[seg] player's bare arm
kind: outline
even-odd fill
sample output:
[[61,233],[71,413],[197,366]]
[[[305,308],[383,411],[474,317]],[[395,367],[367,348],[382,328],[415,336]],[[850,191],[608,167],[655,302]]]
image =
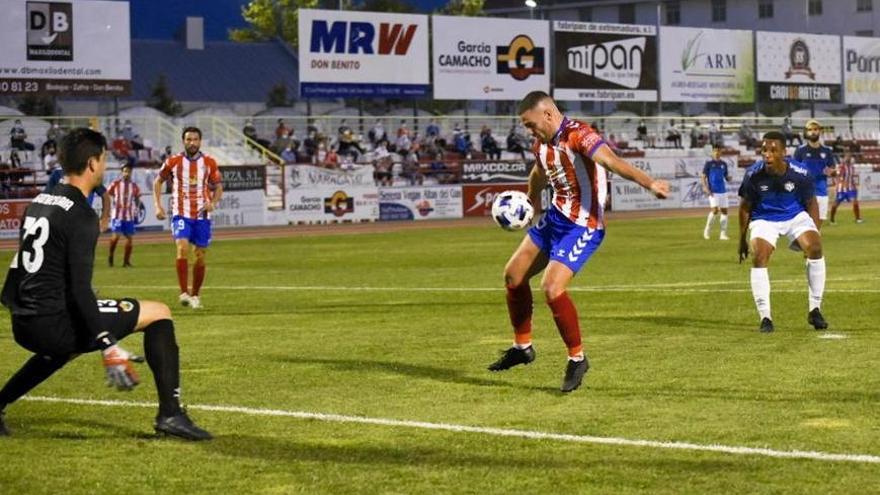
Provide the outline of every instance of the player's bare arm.
[[740,231],[738,252],[740,264],[741,262],[748,258],[749,248],[747,237],[748,227],[751,217],[752,206],[745,198],[741,198],[738,215],[739,219],[739,231]]
[[624,178],[637,183],[646,189],[651,191],[657,198],[663,199],[668,197],[669,191],[669,185],[667,181],[654,179],[628,162],[619,157],[606,145],[602,145],[594,154],[592,159],[610,171]]
[[111,197],[108,191],[106,189],[102,196],[102,210],[99,222],[100,231],[103,232],[107,230],[109,226],[110,215],[111,205]]
[[220,201],[222,197],[223,191],[222,185],[218,184],[213,191],[211,198],[205,205],[203,209],[206,212],[211,212],[215,210]]
[[701,176],[701,182],[702,188],[705,194],[709,196],[712,194],[710,189],[709,188],[707,176],[705,174]]
[[162,220],[166,219],[166,214],[161,204],[161,190],[163,185],[165,181],[160,174],[155,179],[153,186],[154,198],[154,206],[156,211],[156,215],[157,219]]

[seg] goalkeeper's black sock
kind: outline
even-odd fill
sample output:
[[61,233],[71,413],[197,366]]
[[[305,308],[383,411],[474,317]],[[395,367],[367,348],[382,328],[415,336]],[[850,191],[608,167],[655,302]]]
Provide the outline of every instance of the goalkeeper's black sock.
[[153,322],[144,329],[144,345],[145,357],[153,373],[159,400],[159,415],[164,417],[173,416],[181,413],[179,398],[180,377],[179,370],[179,350],[176,341],[173,322],[167,318]]
[[44,381],[48,378],[55,372],[64,366],[69,359],[67,356],[61,357],[54,357],[39,355],[34,355],[24,364],[20,370],[13,375],[0,392],[0,410],[4,409],[6,405],[11,404]]

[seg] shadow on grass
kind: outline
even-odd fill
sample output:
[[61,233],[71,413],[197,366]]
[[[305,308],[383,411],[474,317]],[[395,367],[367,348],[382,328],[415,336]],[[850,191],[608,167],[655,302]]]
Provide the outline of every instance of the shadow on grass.
[[6,417],[13,437],[46,438],[74,441],[89,441],[126,438],[145,440],[156,438],[153,432],[151,422],[133,419],[124,424],[106,422],[96,418],[87,420],[83,419],[63,418],[29,417],[23,416],[18,418],[11,415]]
[[[513,468],[530,469],[535,467],[535,460],[531,458],[506,455],[500,456],[493,451],[481,455],[467,449],[445,448],[439,445],[398,446],[391,444],[395,441],[392,437],[383,442],[373,437],[346,445],[280,439],[276,437],[264,437],[241,435],[225,435],[214,441],[204,444],[206,448],[220,454],[232,457],[243,457],[283,464],[302,462],[317,462],[339,464],[359,464],[383,466],[411,466],[469,468],[478,467],[508,469]],[[557,469],[571,467],[570,461],[563,459],[541,459],[542,467]],[[354,431],[351,436],[364,435]]]
[[737,401],[802,404],[806,401],[814,401],[820,403],[875,403],[880,402],[880,392],[860,391],[851,390],[847,391],[841,391],[815,390],[803,393],[798,393],[794,391],[764,391],[747,388],[721,387],[653,388],[649,389],[640,386],[626,387],[591,386],[592,392],[603,396],[628,398],[639,397],[662,397],[684,399],[715,399],[727,401]]

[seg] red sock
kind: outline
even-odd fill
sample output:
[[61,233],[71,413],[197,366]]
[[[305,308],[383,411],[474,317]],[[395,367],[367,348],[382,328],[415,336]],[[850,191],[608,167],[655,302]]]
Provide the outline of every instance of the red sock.
[[860,209],[858,201],[853,204],[853,207],[854,213],[856,220],[859,220],[861,218],[860,213]]
[[204,263],[197,261],[194,266],[193,273],[193,285],[192,296],[198,296],[205,277],[205,273],[206,267]]
[[179,285],[182,293],[186,293],[188,284],[188,263],[186,258],[178,258],[176,261],[176,266]]
[[547,303],[551,310],[559,332],[568,349],[568,353],[570,357],[578,356],[582,351],[582,344],[577,312],[575,306],[566,291]]
[[508,286],[506,296],[507,303],[510,320],[514,329],[515,337],[516,344],[527,344],[531,342],[531,320],[533,309],[533,300],[531,290],[528,283],[524,283],[519,286],[515,287]]
[[130,259],[133,247],[133,243],[129,240],[130,241],[127,241],[124,247],[124,263],[126,264],[130,263]]
[[109,258],[112,260],[114,256],[115,249],[118,242],[118,238],[111,238],[110,242],[109,251]]

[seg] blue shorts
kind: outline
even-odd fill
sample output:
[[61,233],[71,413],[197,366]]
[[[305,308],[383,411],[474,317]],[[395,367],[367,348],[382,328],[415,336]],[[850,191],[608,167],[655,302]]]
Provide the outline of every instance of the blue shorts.
[[212,234],[212,224],[210,219],[190,219],[177,216],[173,216],[171,223],[172,235],[175,240],[183,239],[200,248],[205,248],[209,246]]
[[131,236],[135,234],[135,222],[116,219],[112,219],[110,223],[110,229],[112,233],[119,234],[126,236]]
[[596,230],[575,224],[555,208],[551,206],[545,215],[541,218],[537,224],[528,230],[528,234],[533,242],[544,252],[548,254],[550,260],[558,261],[577,273],[586,262],[598,248],[604,238],[605,233],[603,229]]
[[850,201],[855,201],[858,197],[858,190],[850,190],[852,191],[838,192],[836,196],[836,202],[839,203]]

